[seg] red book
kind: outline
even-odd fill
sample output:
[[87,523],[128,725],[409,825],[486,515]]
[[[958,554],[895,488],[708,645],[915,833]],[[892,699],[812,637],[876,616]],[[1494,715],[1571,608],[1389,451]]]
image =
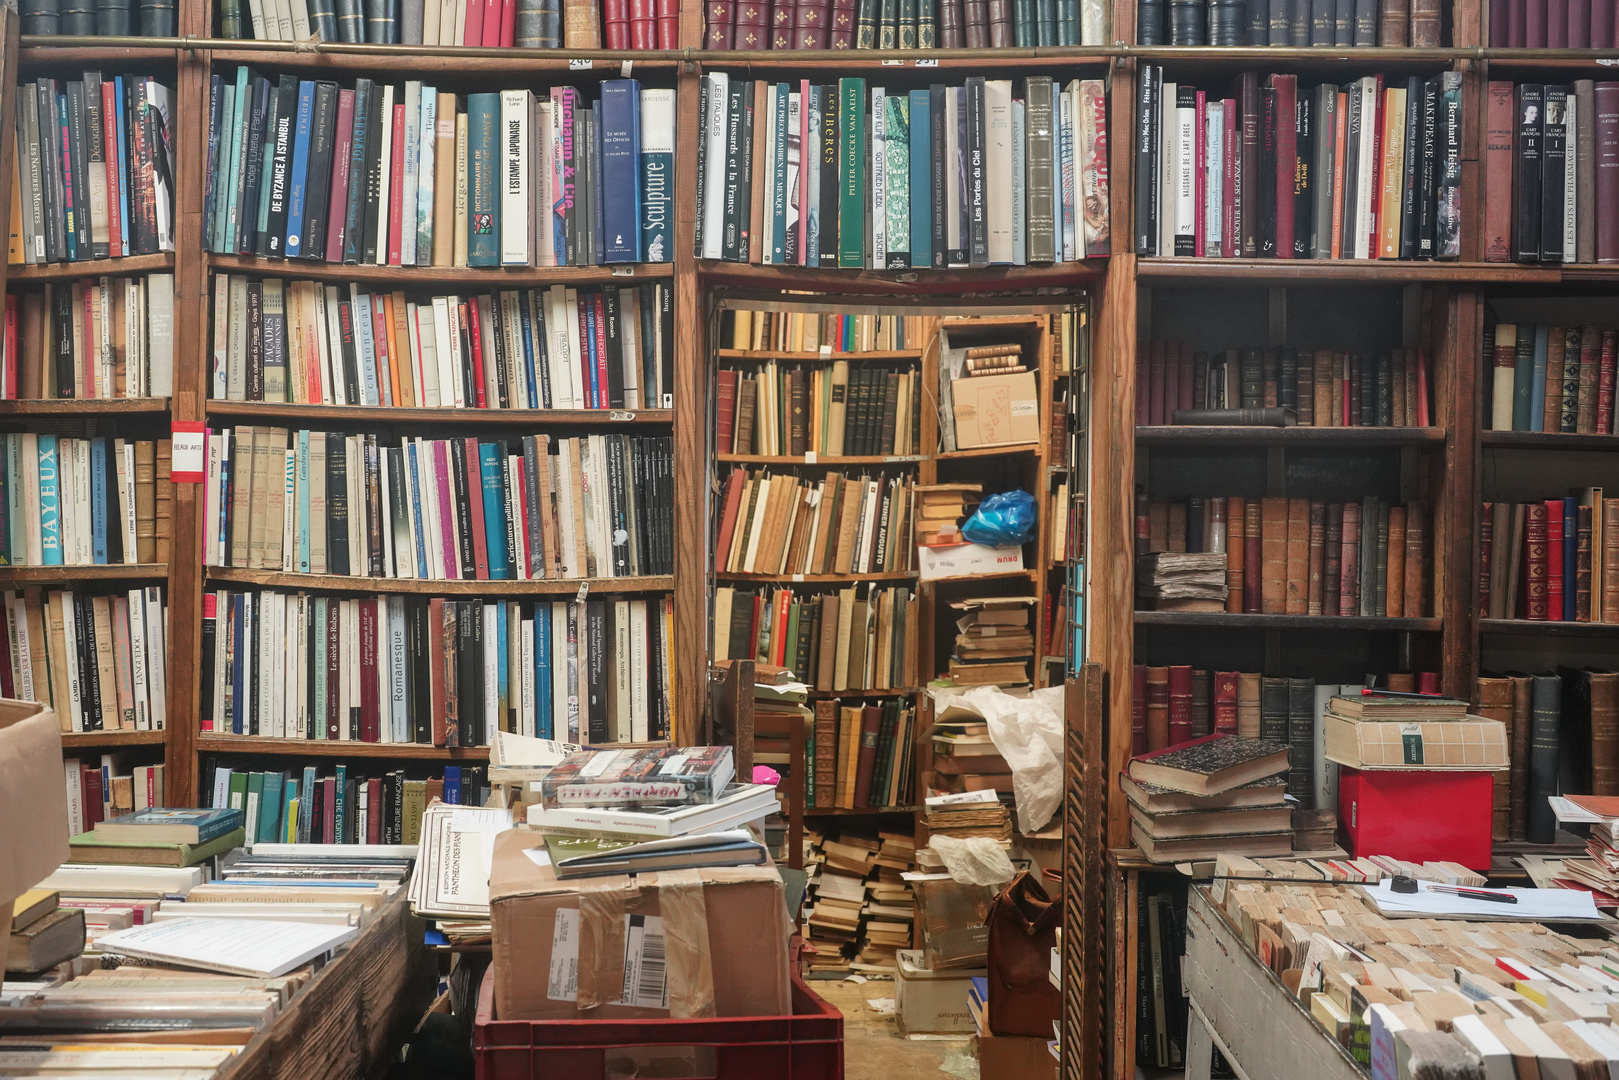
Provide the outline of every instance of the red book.
[[[481,31],[481,44],[486,47],[499,47],[502,27],[502,0],[483,0],[484,7]],[[478,1],[471,0],[469,7]],[[512,13],[515,20],[515,5]]]
[[81,764],[81,781],[82,821],[85,831],[93,829],[95,825],[104,820],[104,799],[102,777],[99,767],[88,764]]
[[319,826],[321,831],[321,842],[329,843],[338,842],[335,832],[335,777],[324,777],[319,781],[323,800],[322,818]]
[[480,0],[471,0],[466,5],[466,14],[464,30],[464,36],[462,44],[466,46],[480,46],[482,42],[482,28],[484,9],[484,3]]
[[388,264],[396,267],[402,265],[401,244],[403,207],[405,108],[402,103],[394,106],[393,121],[392,159],[390,177],[389,237]]
[[467,438],[463,440],[467,479],[468,509],[472,533],[476,580],[489,580],[489,562],[483,502],[483,489],[479,446],[477,438]]
[[359,605],[360,667],[360,741],[374,743],[380,741],[378,686],[377,679],[377,602],[375,597],[361,599]]
[[342,263],[345,234],[344,229],[350,169],[354,104],[354,90],[339,90],[337,116],[333,149],[333,162],[325,256],[328,263]]
[[103,130],[100,135],[104,142],[107,165],[107,200],[109,224],[109,257],[119,257],[125,254],[122,242],[122,213],[120,179],[120,171],[117,166],[118,155],[116,87],[112,80],[103,80],[100,87]]
[[733,369],[728,369],[717,372],[717,453],[734,453],[735,421],[735,397],[740,373]]
[[1222,256],[1228,258],[1236,257],[1238,250],[1238,238],[1236,234],[1236,195],[1237,165],[1239,158],[1237,139],[1236,99],[1224,98],[1222,113],[1223,130],[1222,141],[1222,197],[1221,216]]
[[1562,49],[1568,47],[1568,0],[1548,0],[1546,8],[1546,45],[1550,48]]
[[1439,694],[1441,690],[1439,673],[1432,671],[1418,672],[1418,692],[1428,694]]
[[1546,48],[1548,44],[1547,32],[1548,26],[1548,3],[1537,0],[1528,4],[1526,15],[1526,48]]
[[1162,425],[1168,423],[1168,411],[1166,407],[1166,387],[1167,377],[1166,347],[1163,341],[1151,341],[1149,348],[1150,396],[1150,425]]
[[1132,756],[1137,756],[1146,752],[1146,747],[1147,671],[1146,666],[1138,664],[1132,668],[1132,709],[1131,720]]
[[740,510],[741,494],[746,481],[745,470],[737,466],[727,480],[716,548],[716,566],[724,566],[728,564],[738,515]]
[[1546,616],[1549,621],[1561,621],[1563,616],[1564,555],[1563,534],[1563,499],[1549,500],[1544,503],[1546,538],[1546,575],[1545,580]]
[[679,8],[678,0],[656,0],[657,34],[657,48],[664,50],[673,50],[679,47],[678,36]]
[[480,305],[477,297],[469,297],[465,303],[466,317],[462,322],[469,334],[474,386],[474,403],[477,408],[490,408],[486,390],[484,358],[481,332]]
[[1350,616],[1359,614],[1359,576],[1358,561],[1360,544],[1361,508],[1358,503],[1349,502],[1344,504],[1343,513],[1342,541],[1340,555],[1339,603],[1338,612],[1339,616]]
[[[1592,0],[1591,17],[1591,48],[1606,49],[1613,46],[1615,24],[1614,11],[1611,0]],[[1520,4],[1524,0],[1514,0]]]
[[1213,733],[1237,733],[1238,673],[1217,671],[1213,676]]
[[383,802],[382,781],[378,778],[372,778],[365,781],[367,793],[367,808],[365,830],[365,842],[374,844],[381,842]]
[[1297,75],[1270,75],[1269,83],[1275,94],[1276,126],[1275,206],[1276,220],[1276,258],[1293,258],[1295,253],[1295,205],[1294,192],[1297,168]]
[[629,49],[630,31],[630,9],[629,0],[602,0],[603,39],[608,49]]
[[1619,341],[1614,330],[1605,330],[1603,334],[1598,375],[1596,434],[1613,434],[1616,372],[1616,345]]
[[[1592,0],[1566,0],[1566,23],[1565,32],[1566,48],[1590,48],[1591,16]],[[1492,39],[1497,38],[1497,33],[1492,31]],[[1495,14],[1492,6],[1492,20]]]
[[707,14],[706,46],[711,50],[730,49],[734,47],[735,22],[732,0],[712,0],[704,7]]
[[1192,725],[1192,668],[1188,665],[1170,665],[1169,670],[1168,692],[1169,742],[1171,746],[1189,741],[1193,738]]
[[1598,263],[1619,263],[1619,82],[1599,82],[1595,84],[1596,200],[1596,255]]
[[1263,611],[1263,588],[1262,499],[1250,498],[1245,505],[1244,539],[1243,612],[1248,613],[1259,613]]
[[1527,503],[1525,522],[1525,617],[1530,620],[1543,621],[1547,619],[1547,546],[1547,505],[1541,502]]
[[655,0],[629,0],[629,48],[637,50],[652,50],[656,48],[657,23],[655,9]]
[[597,292],[591,298],[595,316],[594,324],[597,374],[599,381],[598,392],[600,399],[596,406],[604,408],[609,406],[608,395],[609,382],[608,363],[608,352],[606,344],[606,320],[602,295]]
[[859,807],[869,807],[878,736],[881,720],[881,710],[879,706],[869,705],[863,709],[854,798],[854,806]]

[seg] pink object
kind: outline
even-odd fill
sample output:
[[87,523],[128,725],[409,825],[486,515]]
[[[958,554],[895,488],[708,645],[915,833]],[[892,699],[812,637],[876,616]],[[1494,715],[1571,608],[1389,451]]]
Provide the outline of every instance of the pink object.
[[773,786],[779,786],[781,779],[780,774],[772,768],[762,765],[756,765],[753,770],[752,777],[752,782],[758,784],[767,784]]

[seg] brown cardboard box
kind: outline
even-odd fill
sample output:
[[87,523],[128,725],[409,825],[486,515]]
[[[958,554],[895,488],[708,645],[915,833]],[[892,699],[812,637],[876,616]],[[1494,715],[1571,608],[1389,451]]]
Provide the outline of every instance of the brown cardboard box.
[[[781,1016],[792,1012],[787,947],[790,930],[780,876],[773,866],[709,868],[628,876],[618,875],[558,881],[548,862],[538,863],[527,852],[534,848],[543,859],[545,848],[539,834],[518,828],[497,838],[490,876],[496,1010],[500,1019],[649,1019],[694,1016]],[[662,929],[668,976],[666,1000],[641,996],[634,973],[645,959],[657,963],[643,939]],[[623,1001],[625,985],[632,986],[633,1003]]]
[[1038,441],[1040,435],[1039,412],[1035,376],[1032,372],[954,379],[950,385],[954,409],[957,447],[961,449]]
[[1058,1061],[1050,1052],[1046,1040],[1041,1038],[980,1035],[977,1040],[978,1050],[979,1075],[985,1080],[1056,1080],[1058,1072]]
[[0,700],[0,826],[0,911],[5,912],[8,926],[11,901],[51,874],[69,857],[69,838],[59,718],[50,707],[35,702]]

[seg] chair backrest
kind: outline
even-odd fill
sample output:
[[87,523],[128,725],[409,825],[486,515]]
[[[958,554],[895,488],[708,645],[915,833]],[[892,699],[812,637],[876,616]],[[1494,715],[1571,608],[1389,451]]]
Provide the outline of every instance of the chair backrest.
[[732,659],[717,682],[711,682],[709,729],[710,742],[715,745],[728,745],[732,746],[737,779],[741,782],[751,782],[754,762],[755,661]]

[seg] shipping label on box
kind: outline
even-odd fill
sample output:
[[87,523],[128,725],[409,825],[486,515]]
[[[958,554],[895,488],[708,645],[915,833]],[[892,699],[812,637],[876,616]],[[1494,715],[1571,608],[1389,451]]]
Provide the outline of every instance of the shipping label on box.
[[1033,372],[960,378],[953,380],[950,385],[954,409],[957,447],[963,449],[1038,441],[1040,435],[1039,412],[1036,380]]

